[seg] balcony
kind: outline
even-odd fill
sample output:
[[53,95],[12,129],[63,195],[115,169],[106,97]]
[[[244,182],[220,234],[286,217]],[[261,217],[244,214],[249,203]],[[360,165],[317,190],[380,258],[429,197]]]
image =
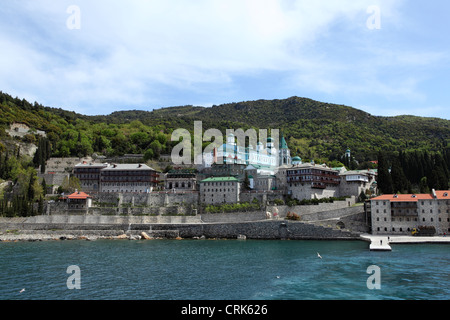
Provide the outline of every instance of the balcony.
[[326,185],[322,183],[313,182],[311,185],[311,188],[316,189],[326,189]]
[[392,209],[391,212],[391,216],[394,217],[418,217],[418,210],[414,209]]

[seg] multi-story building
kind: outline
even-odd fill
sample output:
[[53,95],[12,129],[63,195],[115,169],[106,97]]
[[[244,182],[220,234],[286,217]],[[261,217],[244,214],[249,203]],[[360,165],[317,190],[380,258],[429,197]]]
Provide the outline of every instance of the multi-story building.
[[430,194],[390,194],[384,195],[371,199],[371,210],[372,234],[388,234],[392,235],[403,234],[411,234],[412,230],[421,226],[434,227],[438,235],[449,233],[450,209],[450,191],[434,191]]
[[233,177],[215,177],[202,180],[200,183],[200,199],[202,203],[209,204],[238,203],[239,201],[240,187],[241,185],[238,179]]
[[307,163],[298,165],[286,170],[286,181],[289,194],[294,198],[299,200],[315,198],[317,199],[333,197],[339,196],[339,187],[341,180],[338,171],[333,170],[323,165],[318,165]]
[[340,173],[341,181],[339,189],[340,189],[340,196],[344,196],[353,195],[357,197],[362,193],[365,193],[369,190],[371,194],[376,193],[376,171],[372,170],[356,170],[354,171],[344,171]]
[[95,192],[140,193],[146,193],[151,192],[158,186],[159,180],[159,175],[157,171],[144,164],[118,164],[96,163],[89,163],[86,161],[75,166],[73,172],[75,177],[79,179],[82,190],[86,191]]
[[150,193],[158,186],[159,180],[158,182],[159,176],[157,171],[144,164],[112,164],[100,170],[100,191],[103,192],[132,193]]
[[168,190],[194,191],[198,187],[196,186],[197,182],[197,173],[196,169],[181,169],[177,170],[172,170],[168,172],[165,176],[164,187],[167,191]]
[[85,162],[79,164],[74,167],[73,172],[75,177],[79,179],[80,183],[81,189],[85,191],[97,192],[100,191],[100,182],[101,170],[107,167],[107,164],[95,163],[89,163],[85,161]]

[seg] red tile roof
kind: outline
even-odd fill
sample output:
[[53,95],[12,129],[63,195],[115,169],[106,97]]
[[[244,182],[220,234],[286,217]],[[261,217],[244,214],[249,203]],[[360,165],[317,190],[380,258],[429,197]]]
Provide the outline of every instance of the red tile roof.
[[[382,195],[378,197],[373,198],[370,200],[379,200],[384,201],[388,200],[392,202],[415,202],[419,200],[430,200],[434,199],[432,194],[400,194],[396,195],[392,194],[385,194],[387,195]],[[450,191],[436,191],[437,200],[438,199],[449,199],[450,201]],[[447,194],[447,196],[444,195]]]
[[450,191],[448,190],[446,191],[436,191],[436,195],[438,199],[449,199],[450,201]]
[[76,192],[68,196],[68,199],[84,199],[91,198],[91,196],[83,192]]

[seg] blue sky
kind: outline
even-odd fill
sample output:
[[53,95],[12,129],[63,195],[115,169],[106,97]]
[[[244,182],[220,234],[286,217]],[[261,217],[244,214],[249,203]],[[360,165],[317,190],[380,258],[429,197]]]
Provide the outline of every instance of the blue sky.
[[450,2],[443,0],[359,0],[322,1],[284,0],[133,0],[129,1],[81,0],[7,0],[0,7],[0,90],[30,101],[91,115],[108,114],[114,111],[135,109],[146,110],[183,105],[209,106],[224,103],[263,99],[283,99],[293,96],[305,97],[321,101],[351,106],[373,114],[389,116],[407,114],[450,119],[450,58],[449,23],[446,16],[450,10]]

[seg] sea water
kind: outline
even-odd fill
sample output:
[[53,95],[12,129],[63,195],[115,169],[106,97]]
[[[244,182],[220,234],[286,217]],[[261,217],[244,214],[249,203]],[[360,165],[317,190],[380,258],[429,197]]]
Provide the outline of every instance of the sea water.
[[[198,240],[112,241],[103,240],[99,241],[68,241],[0,243],[0,300],[211,300],[389,300],[393,299],[450,300],[450,246],[437,244],[393,245],[392,252],[371,252],[366,241],[280,241]],[[371,266],[379,267],[379,289],[367,285],[372,281]],[[76,282],[78,288],[71,286]]]

